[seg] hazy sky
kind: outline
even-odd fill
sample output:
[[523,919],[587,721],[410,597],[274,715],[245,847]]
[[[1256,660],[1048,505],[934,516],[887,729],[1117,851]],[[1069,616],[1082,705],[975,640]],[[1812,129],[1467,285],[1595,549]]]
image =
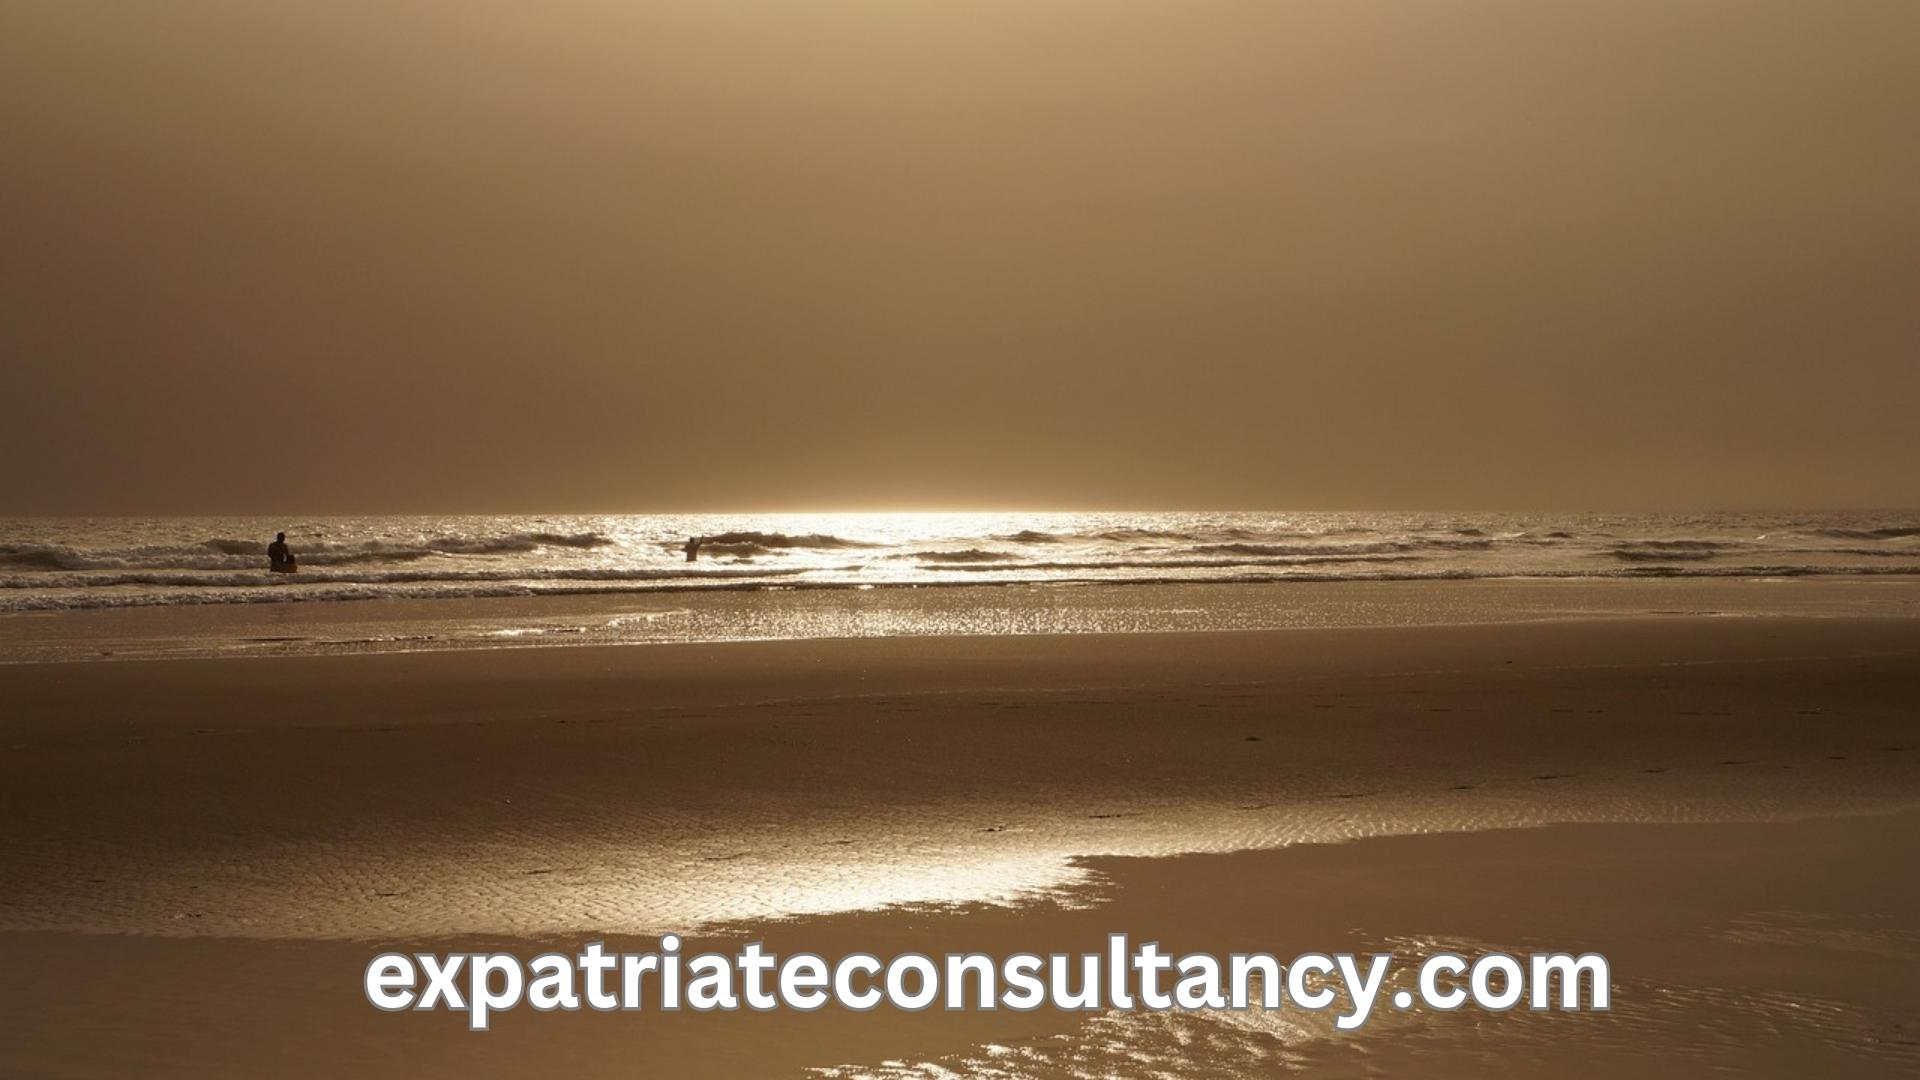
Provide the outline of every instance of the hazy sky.
[[0,512],[286,512],[930,507],[1597,508],[1920,505],[1920,4],[1910,0],[603,0],[380,2],[0,0]]

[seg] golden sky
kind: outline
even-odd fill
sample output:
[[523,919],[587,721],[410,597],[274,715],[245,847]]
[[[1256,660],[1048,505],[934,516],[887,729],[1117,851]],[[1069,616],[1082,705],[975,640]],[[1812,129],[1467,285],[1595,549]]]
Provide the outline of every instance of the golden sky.
[[1920,502],[1920,10],[1914,0],[608,0],[372,2],[6,0],[0,27],[0,513],[976,507],[1514,508],[1910,506]]

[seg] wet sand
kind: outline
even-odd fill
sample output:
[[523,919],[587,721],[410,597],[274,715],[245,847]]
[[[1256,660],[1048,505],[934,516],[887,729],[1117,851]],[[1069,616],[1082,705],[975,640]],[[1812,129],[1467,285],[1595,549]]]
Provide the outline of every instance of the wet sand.
[[[496,1074],[567,1066],[593,1074],[782,1075],[811,1066],[935,1063],[961,1073],[1169,1072],[1231,1075],[1305,1064],[1352,1072],[1400,1061],[1433,1074],[1511,1071],[1696,1073],[1732,1054],[1749,1069],[1875,1075],[1914,1066],[1916,805],[1920,805],[1920,620],[1665,617],[1519,625],[1204,634],[890,639],[1,667],[0,956],[16,975],[1,992],[0,1070],[64,1074]],[[511,1014],[488,1036],[468,1035],[455,1014],[378,1015],[359,996],[363,964],[383,948],[631,946],[666,929],[825,953],[1092,948],[1110,930],[1193,948],[1554,947],[1613,955],[1620,1009],[1604,1016],[1393,1017],[1340,1037],[1288,1016],[1245,1019],[909,1014],[696,1016]]]
[[1920,617],[1920,575],[1790,577],[1493,578],[1480,580],[1127,583],[944,585],[908,588],[693,589],[449,599],[390,598],[337,602],[219,603],[0,613],[0,664],[23,662],[290,656],[641,644],[868,638],[1166,633],[1492,624],[1685,614],[1748,617]]

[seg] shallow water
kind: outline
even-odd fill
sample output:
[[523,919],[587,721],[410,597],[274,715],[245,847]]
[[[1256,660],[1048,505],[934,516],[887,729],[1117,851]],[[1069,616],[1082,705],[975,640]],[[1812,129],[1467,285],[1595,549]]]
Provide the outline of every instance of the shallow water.
[[[1543,1015],[1493,1013],[1470,1008],[1449,1013],[1381,1008],[1357,1034],[1335,1031],[1331,1017],[1348,1008],[1346,994],[1327,1012],[1253,1007],[1245,1011],[1108,1011],[1067,1034],[980,1045],[968,1051],[934,1058],[815,1068],[812,1075],[840,1080],[937,1080],[962,1076],[990,1080],[1043,1080],[1121,1076],[1243,1078],[1300,1074],[1340,1077],[1396,1075],[1587,1075],[1694,1076],[1707,1071],[1784,1076],[1807,1064],[1833,1075],[1893,1075],[1920,1071],[1920,1041],[1909,1037],[1910,1003],[1834,998],[1797,991],[1790,985],[1679,983],[1617,974],[1610,1011]],[[1369,941],[1364,951],[1392,952],[1403,960],[1444,951],[1470,956],[1522,952],[1509,943],[1447,938],[1390,936]],[[1415,970],[1404,963],[1391,971],[1382,988],[1382,1001],[1399,989],[1414,990]]]
[[1477,580],[1150,584],[1044,583],[928,588],[733,590],[380,600],[363,603],[168,605],[0,614],[0,663],[226,656],[338,655],[355,653],[838,638],[1138,633],[1479,624],[1615,616],[1833,617],[1920,617],[1920,575],[1638,579],[1512,578]]
[[[10,841],[10,883],[0,899],[0,931],[56,931],[202,937],[379,939],[463,935],[661,934],[900,905],[1097,903],[1106,891],[1086,859],[1230,852],[1381,837],[1587,823],[1785,821],[1820,815],[1874,814],[1920,806],[1915,756],[1857,733],[1693,745],[1584,748],[1565,731],[1489,749],[1470,765],[1447,759],[1412,732],[1399,759],[1369,763],[1374,737],[1349,720],[1248,742],[1238,733],[1199,736],[1205,747],[1182,758],[1163,746],[1151,753],[1158,766],[1109,771],[1094,754],[1060,766],[953,776],[928,767],[864,770],[829,753],[798,754],[786,775],[682,773],[593,764],[623,751],[613,737],[541,775],[505,787],[464,763],[458,733],[445,740],[389,732],[362,777],[337,773],[359,743],[317,734],[298,757],[256,781],[272,790],[320,785],[279,810],[270,797],[247,796],[247,815],[96,794],[101,817],[24,822]],[[149,767],[155,780],[194,763],[156,744]],[[1217,698],[1223,708],[1207,710],[1236,729],[1262,720]],[[441,786],[409,792],[407,778],[430,768]],[[139,844],[110,841],[130,817],[139,821]],[[830,722],[797,705],[784,714],[799,724]],[[447,791],[472,791],[451,811]]]

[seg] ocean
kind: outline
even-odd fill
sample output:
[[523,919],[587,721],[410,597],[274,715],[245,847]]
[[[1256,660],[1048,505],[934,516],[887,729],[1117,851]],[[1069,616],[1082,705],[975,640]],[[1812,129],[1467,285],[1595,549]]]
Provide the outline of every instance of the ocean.
[[[1310,581],[1530,578],[1639,578],[1920,574],[1920,512],[1807,514],[1565,515],[1374,513],[1008,513],[334,517],[286,520],[202,517],[98,519],[47,518],[0,520],[0,612],[116,607],[716,590],[880,589],[997,584],[1284,583]],[[269,574],[264,550],[278,531],[285,531],[301,566],[296,575]],[[688,562],[682,547],[691,536],[707,537],[697,561]]]
[[[1668,614],[1912,615],[1920,612],[1920,514],[1736,515],[1582,515],[1275,513],[925,514],[340,517],[282,521],[238,518],[22,519],[0,523],[0,663],[14,662],[897,636],[1179,632],[1498,622],[1580,616]],[[268,571],[265,546],[283,529],[301,564],[295,575]],[[705,538],[696,562],[682,550],[692,536]]]

